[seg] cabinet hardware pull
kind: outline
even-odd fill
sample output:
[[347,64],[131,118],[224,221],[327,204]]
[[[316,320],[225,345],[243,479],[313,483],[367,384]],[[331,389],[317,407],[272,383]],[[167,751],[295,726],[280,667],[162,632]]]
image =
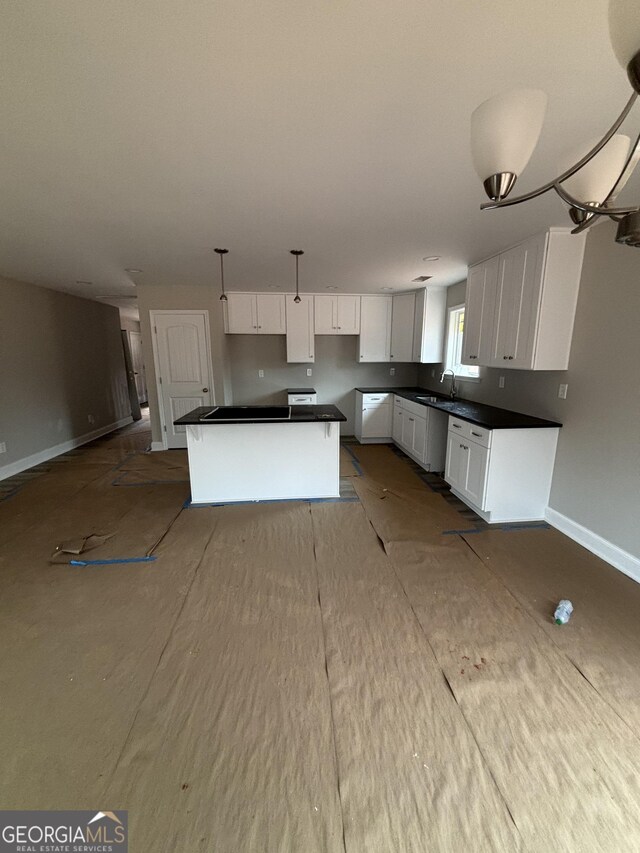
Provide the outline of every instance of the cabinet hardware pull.
[[454,423],[451,425],[455,428],[460,429],[461,427],[462,426],[455,423]]
[[505,355],[504,357],[503,355],[503,360],[507,360],[508,358],[509,357]]
[[508,358],[509,360],[513,360],[514,356],[509,356]]
[[482,437],[482,434],[476,433],[478,432],[471,431],[471,434],[477,437]]
[[410,422],[414,422],[414,418],[411,418],[410,416],[409,420]]

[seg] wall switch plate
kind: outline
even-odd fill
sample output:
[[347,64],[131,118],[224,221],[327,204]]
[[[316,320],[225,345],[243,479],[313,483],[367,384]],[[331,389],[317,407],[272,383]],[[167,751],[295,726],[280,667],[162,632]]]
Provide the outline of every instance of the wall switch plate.
[[434,377],[435,377],[435,368],[432,368],[431,371],[431,376]]
[[0,454],[5,453],[6,451],[6,443],[4,442],[0,442]]
[[559,387],[558,393],[558,397],[562,399],[566,399],[567,395],[568,388],[568,384],[560,384]]
[[264,378],[264,370],[258,370],[258,377],[260,378]]
[[308,377],[312,376],[312,368],[307,368],[306,373],[306,374]]
[[500,376],[499,379],[499,388],[503,389],[505,386],[505,378],[504,376]]
[[390,375],[393,376],[395,375],[395,369],[396,368],[392,367],[390,369]]

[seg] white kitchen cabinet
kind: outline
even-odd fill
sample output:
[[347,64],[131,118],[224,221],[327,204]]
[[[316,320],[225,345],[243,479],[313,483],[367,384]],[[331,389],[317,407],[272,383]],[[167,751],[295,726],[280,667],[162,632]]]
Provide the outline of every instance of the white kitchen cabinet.
[[445,477],[453,492],[488,523],[501,523],[543,520],[548,503],[559,430],[557,427],[489,430],[452,416],[449,420]]
[[361,296],[361,306],[359,346],[359,362],[390,362],[392,305],[392,296]]
[[367,393],[356,390],[355,435],[360,443],[376,443],[387,442],[391,440],[392,422],[392,408],[393,394],[384,392],[378,393]]
[[224,308],[225,332],[231,334],[285,334],[286,330],[285,307],[285,294],[228,293]]
[[413,337],[413,348],[412,361],[422,363],[440,363],[443,359],[444,331],[445,331],[447,290],[443,287],[430,287],[418,291],[415,296],[415,313]]
[[468,283],[468,298],[465,314],[465,339],[463,343],[463,359],[465,363],[530,370],[567,370],[585,243],[585,234],[571,235],[567,229],[551,228],[470,269]]
[[491,363],[495,307],[499,265],[499,256],[495,257],[469,268],[467,283],[465,305],[464,330],[462,354],[462,363],[472,365],[487,365]]
[[447,414],[394,394],[392,430],[392,438],[399,447],[421,465],[426,471],[442,471],[445,463],[447,427]]
[[296,303],[292,294],[286,294],[286,340],[287,362],[294,363],[309,363],[315,361],[314,336],[314,296],[300,296],[301,301]]
[[390,357],[394,362],[411,362],[413,358],[413,344],[416,297],[414,292],[395,295],[392,298],[391,336]]
[[316,294],[315,298],[315,334],[330,335],[358,335],[360,331],[360,307],[361,297],[354,295],[338,295]]

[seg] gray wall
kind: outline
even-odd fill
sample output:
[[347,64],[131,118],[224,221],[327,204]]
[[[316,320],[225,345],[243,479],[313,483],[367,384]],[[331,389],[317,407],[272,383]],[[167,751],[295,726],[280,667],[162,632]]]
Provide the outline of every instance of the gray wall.
[[[0,442],[6,442],[7,452],[0,455],[0,468],[118,421],[131,415],[122,348],[119,313],[117,308],[28,284],[0,278],[0,289],[2,309],[0,316]],[[95,422],[89,424],[88,415],[93,415]]]
[[[390,376],[390,364],[361,364],[357,362],[357,336],[315,336],[315,364],[286,364],[286,336],[227,335],[233,393],[233,401],[238,404],[287,402],[284,390],[288,387],[314,387],[318,394],[318,403],[333,403],[349,418],[342,428],[343,434],[354,434],[355,386],[412,386],[416,384],[418,366],[414,364],[394,364],[395,376]],[[258,369],[265,370],[265,378],[258,378]],[[306,375],[307,367],[312,369],[312,377]]]
[[[556,420],[563,422],[556,459],[550,502],[552,508],[640,558],[640,525],[637,518],[640,505],[640,384],[637,375],[640,363],[640,251],[617,245],[614,240],[615,225],[606,223],[589,231],[580,288],[568,371],[545,372],[508,371],[484,368],[480,383],[461,382],[460,396]],[[442,390],[428,365],[419,371],[419,383],[425,387]],[[464,284],[449,288],[449,305],[463,301]],[[558,384],[569,384],[567,400],[558,399]],[[505,389],[498,389],[500,375],[505,376]]]

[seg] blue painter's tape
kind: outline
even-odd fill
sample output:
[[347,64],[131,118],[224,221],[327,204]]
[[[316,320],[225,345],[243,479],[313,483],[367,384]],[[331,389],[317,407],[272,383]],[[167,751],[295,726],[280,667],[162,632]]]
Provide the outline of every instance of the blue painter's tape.
[[358,476],[362,476],[362,470],[358,461],[355,455],[348,445],[342,443],[341,447],[343,447],[350,456],[352,460],[354,466],[357,472]]
[[124,558],[120,558],[97,560],[70,560],[68,565],[85,567],[88,566],[107,565],[131,563],[151,562],[156,560],[157,556],[146,556],[144,557]]

